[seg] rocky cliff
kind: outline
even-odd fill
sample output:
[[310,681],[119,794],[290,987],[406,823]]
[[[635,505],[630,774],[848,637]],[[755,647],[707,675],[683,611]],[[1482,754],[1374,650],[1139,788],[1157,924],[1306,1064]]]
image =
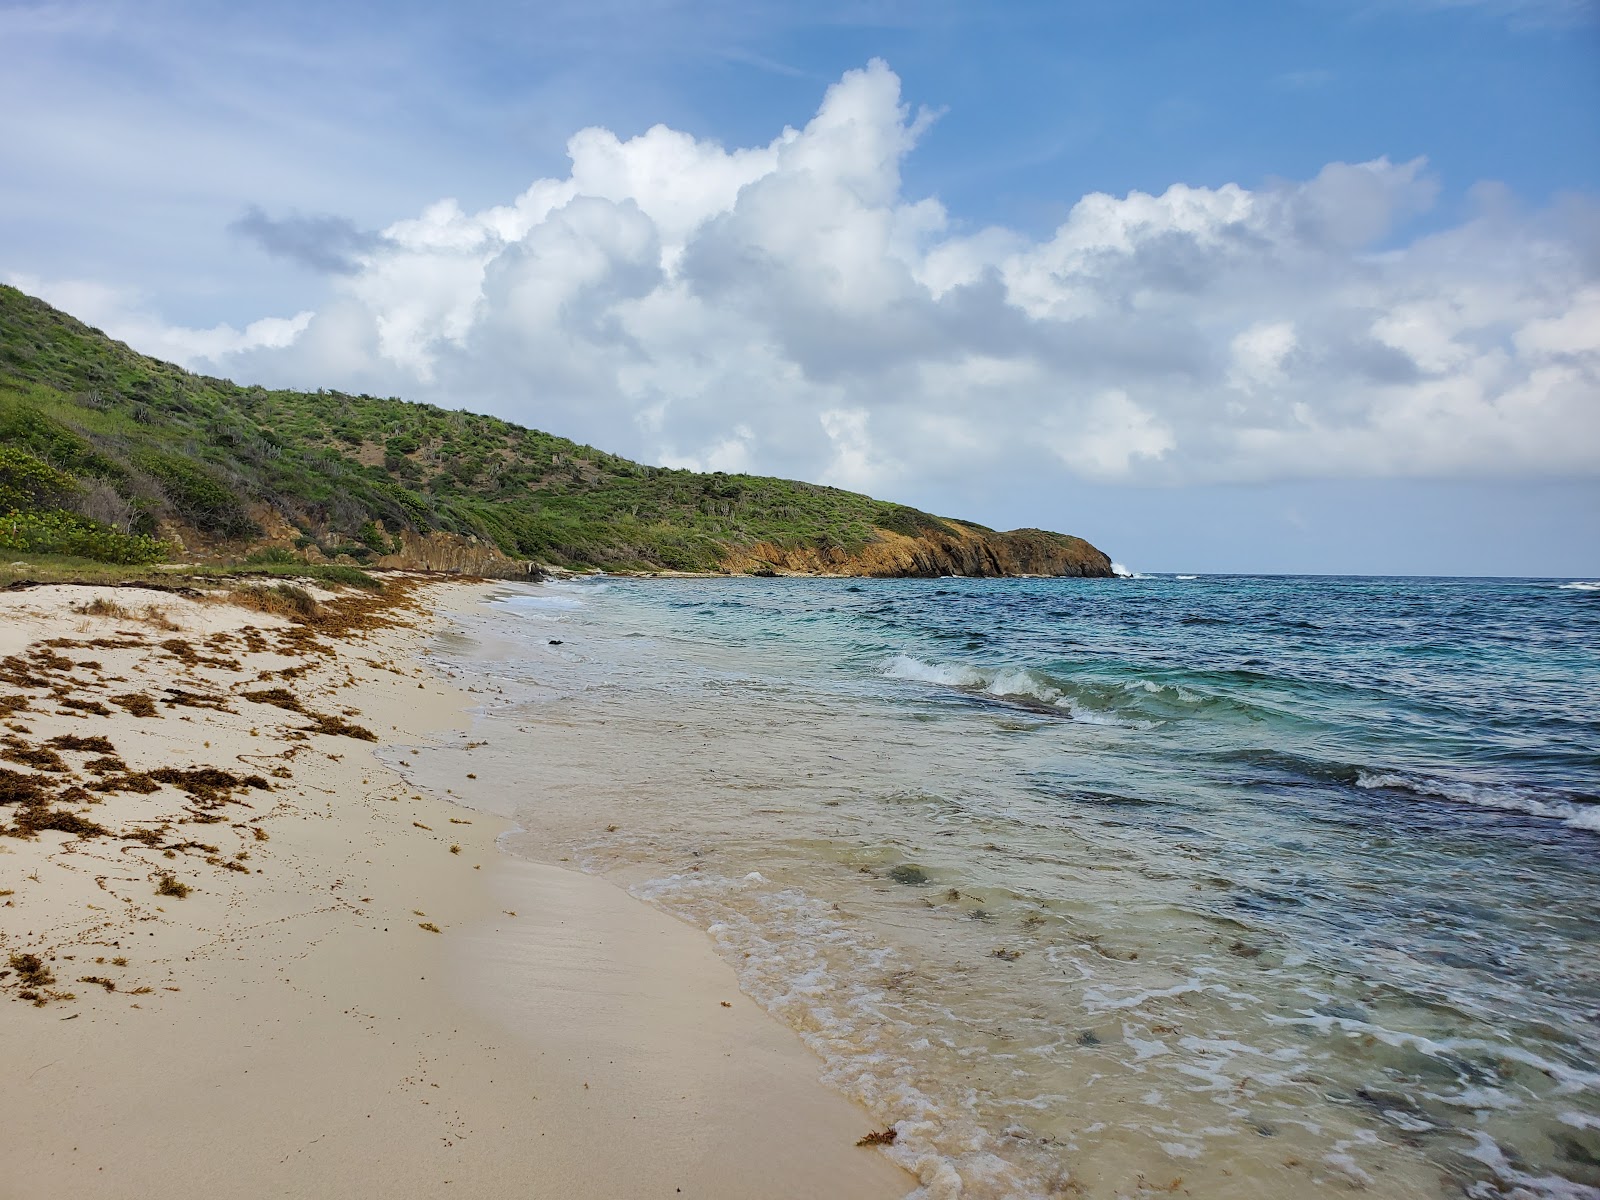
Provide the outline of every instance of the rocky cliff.
[[941,529],[927,529],[912,537],[880,529],[878,539],[858,549],[785,547],[766,542],[729,550],[722,565],[732,573],[804,574],[876,577],[1000,576],[1113,577],[1110,558],[1081,538],[1029,528],[996,534],[946,521]]
[[400,552],[376,558],[371,565],[382,568],[438,572],[504,579],[537,579],[543,575],[537,563],[509,558],[492,544],[475,537],[441,532],[422,534],[407,530],[400,533]]

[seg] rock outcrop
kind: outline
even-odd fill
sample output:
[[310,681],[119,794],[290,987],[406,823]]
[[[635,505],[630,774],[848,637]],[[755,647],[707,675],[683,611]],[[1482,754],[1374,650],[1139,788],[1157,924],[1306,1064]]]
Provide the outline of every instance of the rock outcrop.
[[1112,578],[1111,558],[1083,539],[1035,529],[989,532],[945,521],[942,528],[910,536],[880,529],[878,539],[854,551],[835,547],[782,547],[768,542],[729,550],[723,561],[724,568],[735,574],[794,574],[873,577],[935,577],[947,575],[983,577],[1026,576]]
[[375,558],[370,565],[381,568],[436,572],[492,578],[529,580],[541,578],[543,572],[536,563],[509,558],[491,543],[473,536],[434,531],[424,534],[403,530],[398,536],[401,543],[400,552]]

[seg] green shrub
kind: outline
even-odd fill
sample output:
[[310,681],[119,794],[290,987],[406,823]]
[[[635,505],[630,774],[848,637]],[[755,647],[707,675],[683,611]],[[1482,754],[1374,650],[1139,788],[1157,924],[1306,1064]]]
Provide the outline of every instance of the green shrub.
[[0,445],[0,510],[60,509],[81,488],[69,474],[52,466],[31,454],[11,446]]
[[292,551],[280,546],[268,546],[253,552],[243,560],[248,565],[283,565],[296,564],[301,561]]
[[382,555],[397,553],[400,547],[387,536],[375,521],[367,520],[361,526],[357,534],[357,540],[375,554]]
[[59,509],[25,512],[13,509],[0,517],[0,549],[21,553],[69,555],[103,562],[128,565],[151,563],[165,559],[169,550],[167,544],[147,535],[122,533],[111,527]]
[[383,584],[373,576],[355,567],[343,564],[318,564],[307,569],[306,573],[324,582],[356,587],[371,591],[383,591]]
[[194,462],[176,455],[147,449],[134,456],[137,465],[156,480],[179,513],[200,529],[230,537],[258,536],[261,530],[248,515],[239,499],[207,470]]

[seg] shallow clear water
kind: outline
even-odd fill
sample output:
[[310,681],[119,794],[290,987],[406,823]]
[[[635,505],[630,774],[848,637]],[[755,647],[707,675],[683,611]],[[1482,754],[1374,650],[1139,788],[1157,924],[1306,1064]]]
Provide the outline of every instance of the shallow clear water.
[[1600,589],[1543,581],[1198,577],[1099,581],[618,580],[507,591],[441,658],[489,696],[464,755],[523,826],[512,850],[605,872],[710,932],[752,996],[800,1030],[825,1061],[827,1077],[901,1132],[893,1153],[922,1176],[929,1196],[1138,1195],[1182,1188],[1197,1196],[1285,1197],[1354,1189],[1391,1196],[1600,1197]]

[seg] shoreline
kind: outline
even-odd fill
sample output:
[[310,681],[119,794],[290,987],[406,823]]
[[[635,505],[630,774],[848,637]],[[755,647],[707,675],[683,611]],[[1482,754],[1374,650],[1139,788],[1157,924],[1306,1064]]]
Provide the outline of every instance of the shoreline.
[[704,935],[598,877],[512,858],[495,845],[506,823],[408,785],[374,753],[412,754],[441,737],[465,737],[472,696],[443,684],[422,662],[440,608],[506,585],[402,581],[405,624],[361,597],[314,596],[323,614],[366,603],[369,618],[323,627],[196,597],[124,587],[47,584],[0,597],[7,694],[5,771],[57,794],[28,808],[39,827],[31,838],[0,837],[0,956],[12,965],[1,981],[0,1060],[22,1085],[0,1098],[8,1196],[185,1194],[437,1195],[447,1185],[475,1194],[774,1196],[902,1197],[915,1182],[877,1151],[854,1148],[871,1119],[818,1080],[819,1065],[794,1034],[744,996]]

